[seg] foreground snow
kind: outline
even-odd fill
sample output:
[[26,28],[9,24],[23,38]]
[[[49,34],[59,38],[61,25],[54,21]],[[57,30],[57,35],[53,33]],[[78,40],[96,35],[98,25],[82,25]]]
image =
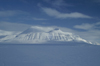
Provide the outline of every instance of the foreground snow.
[[9,45],[0,44],[0,66],[100,66],[100,46],[90,46],[92,45],[88,46],[68,46],[67,44],[63,45],[62,44],[58,44],[54,45],[56,44],[51,45],[51,44],[38,45],[34,44],[35,45],[30,44],[32,45],[27,44],[25,45],[26,44],[22,45],[23,44],[17,45],[19,44],[14,45],[8,44]]

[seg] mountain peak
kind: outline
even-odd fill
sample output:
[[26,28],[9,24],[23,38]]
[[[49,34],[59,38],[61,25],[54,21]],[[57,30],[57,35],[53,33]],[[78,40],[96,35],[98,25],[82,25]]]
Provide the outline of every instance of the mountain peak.
[[62,31],[58,28],[54,28],[54,29],[49,31],[48,33],[52,33],[50,32],[56,33],[54,32],[59,33],[64,32]]
[[59,28],[55,28],[54,30],[61,30]]

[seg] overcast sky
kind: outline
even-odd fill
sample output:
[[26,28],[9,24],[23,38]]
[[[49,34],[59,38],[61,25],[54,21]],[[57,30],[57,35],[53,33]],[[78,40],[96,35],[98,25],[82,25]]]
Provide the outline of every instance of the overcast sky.
[[25,30],[26,29],[31,26],[43,26],[50,27],[55,26],[61,28],[66,31],[70,31],[81,36],[81,37],[86,39],[92,41],[100,42],[100,0],[0,0],[0,30],[17,31]]

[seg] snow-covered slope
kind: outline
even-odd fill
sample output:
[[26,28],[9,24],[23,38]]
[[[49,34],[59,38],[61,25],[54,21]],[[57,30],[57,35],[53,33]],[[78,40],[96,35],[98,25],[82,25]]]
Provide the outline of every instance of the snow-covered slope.
[[1,39],[1,42],[15,42],[19,43],[17,42],[22,43],[29,43],[33,44],[36,43],[34,44],[38,43],[42,43],[57,42],[82,42],[92,44],[91,42],[86,41],[86,40],[81,38],[78,36],[68,32],[64,32],[62,31],[58,28],[51,29],[47,30],[34,27],[31,27],[21,33],[19,34],[10,35]]

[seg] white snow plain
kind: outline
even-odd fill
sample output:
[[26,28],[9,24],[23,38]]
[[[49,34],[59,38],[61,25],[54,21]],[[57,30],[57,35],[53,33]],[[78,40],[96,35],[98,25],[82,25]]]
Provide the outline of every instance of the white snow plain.
[[4,44],[0,44],[0,66],[100,66],[100,46],[91,46],[93,45],[86,46],[82,46],[76,45],[78,46],[72,46],[77,44],[73,44],[71,47],[71,45],[63,44],[41,44],[43,45],[39,44],[25,44],[27,45],[23,44],[25,45],[19,44],[13,44],[15,45],[11,44],[6,45]]

